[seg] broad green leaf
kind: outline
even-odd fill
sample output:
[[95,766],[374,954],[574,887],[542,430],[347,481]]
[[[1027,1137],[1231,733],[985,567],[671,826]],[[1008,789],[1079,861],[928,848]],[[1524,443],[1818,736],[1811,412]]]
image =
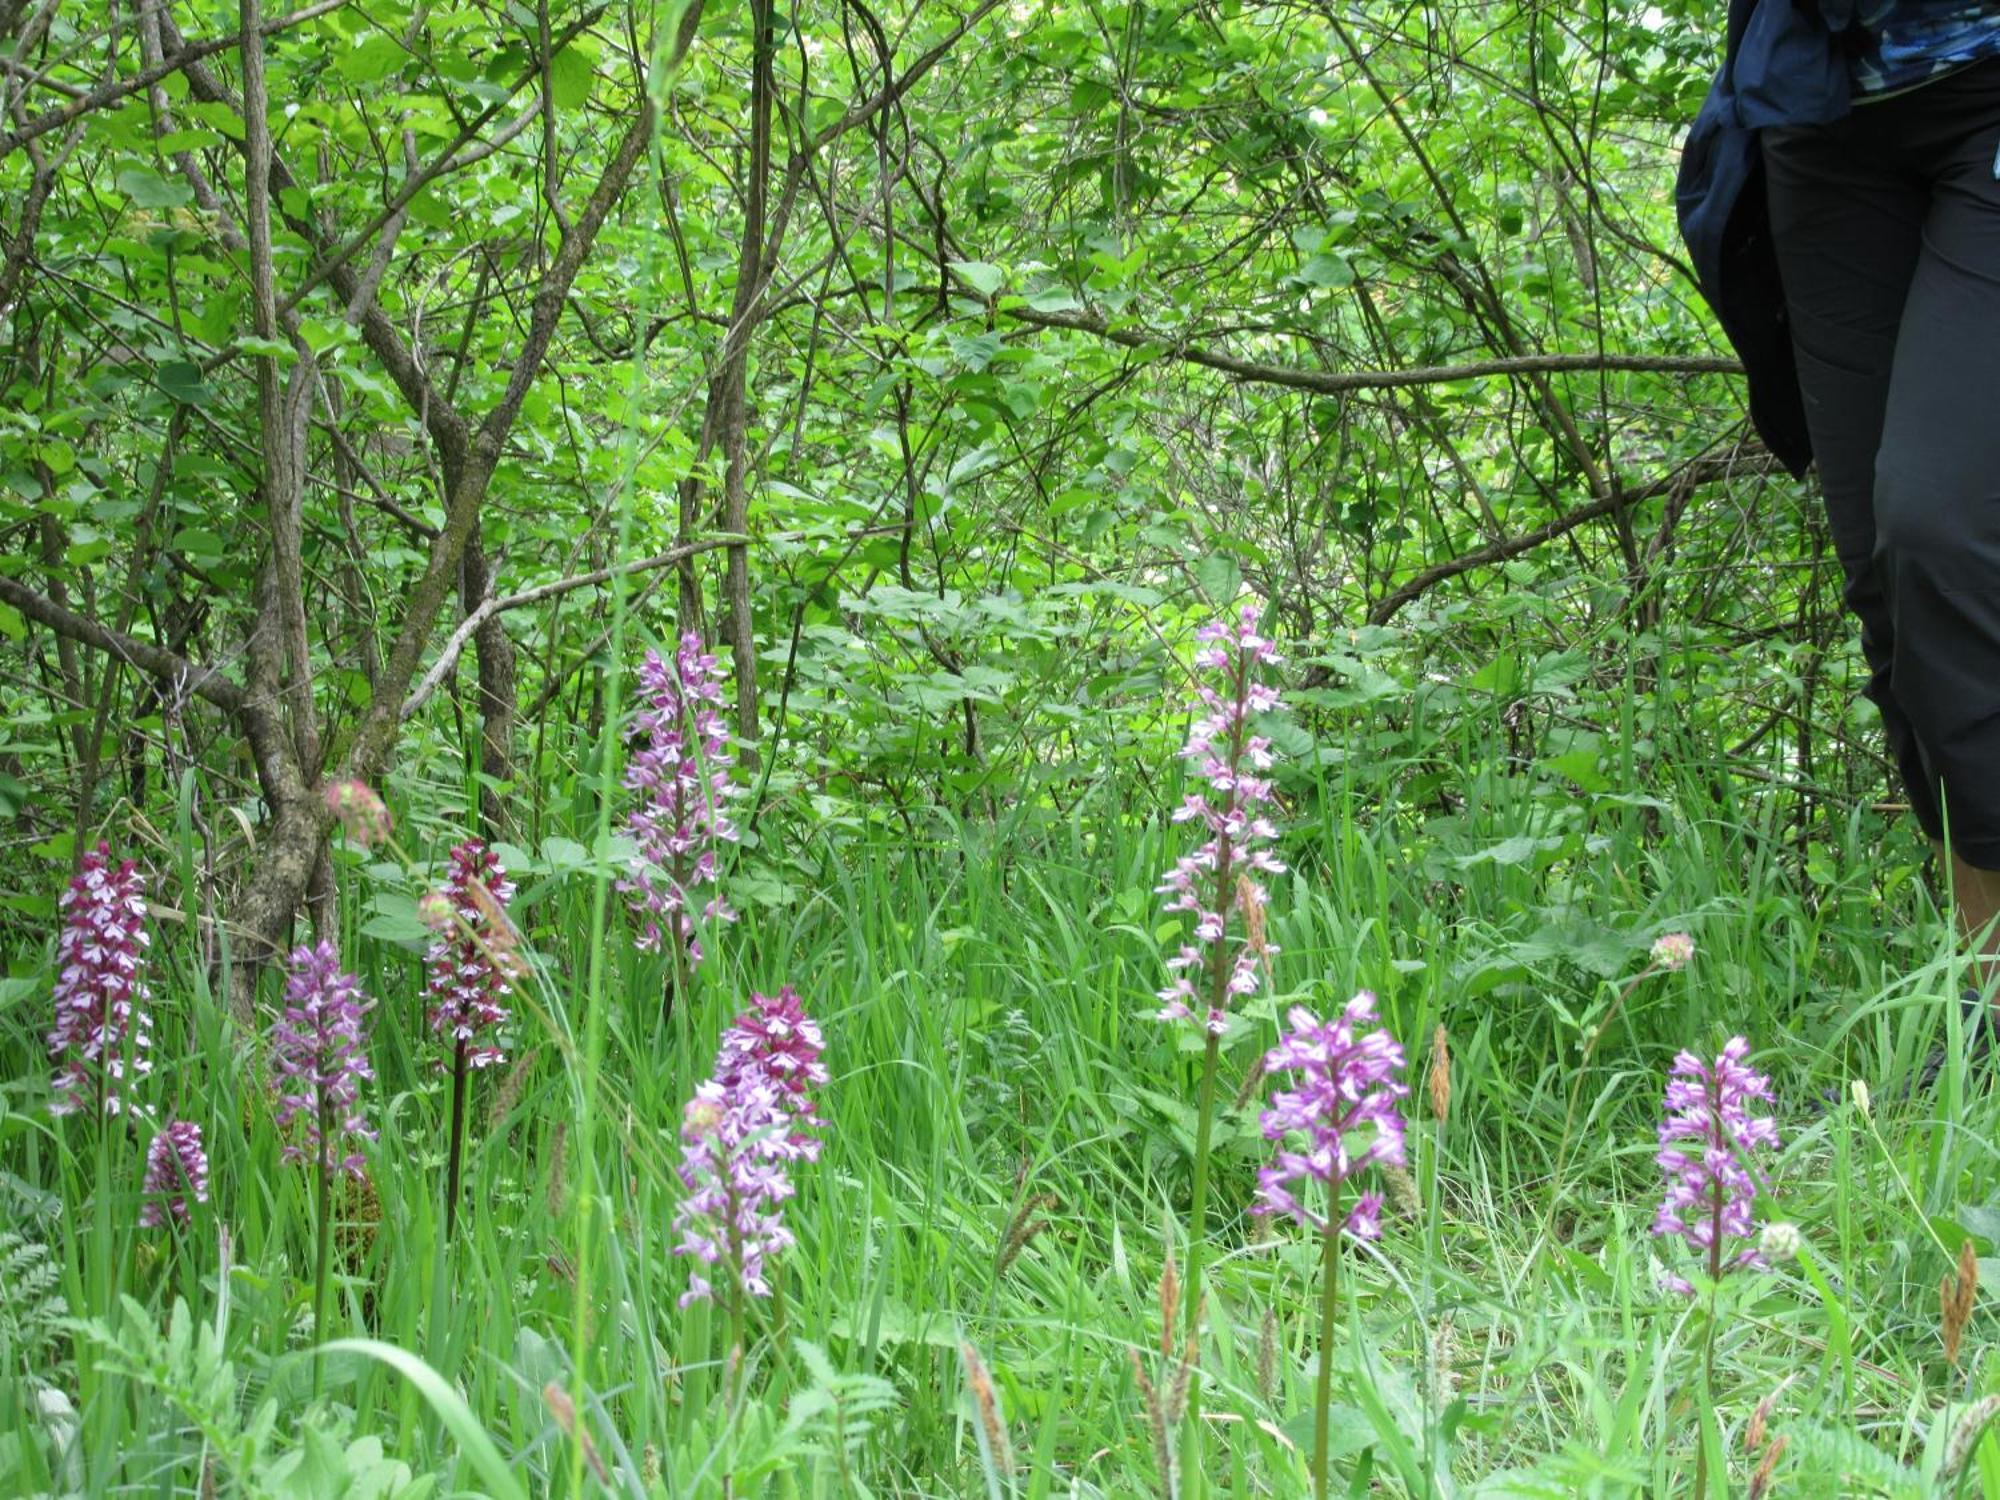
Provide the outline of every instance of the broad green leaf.
[[169,180],[150,167],[132,166],[118,171],[115,180],[117,189],[141,209],[164,209],[182,206],[192,201],[193,193],[186,185]]
[[421,1395],[458,1444],[460,1452],[471,1465],[493,1500],[528,1500],[527,1492],[462,1396],[425,1361],[394,1345],[370,1338],[338,1339],[318,1346],[324,1354],[353,1353],[373,1359],[402,1375]]
[[1235,558],[1226,553],[1211,553],[1195,565],[1196,581],[1211,604],[1218,609],[1225,608],[1234,602],[1242,587],[1242,573],[1240,565]]
[[990,263],[977,261],[952,261],[950,266],[961,278],[983,295],[990,298],[1005,284],[1006,272],[999,266]]

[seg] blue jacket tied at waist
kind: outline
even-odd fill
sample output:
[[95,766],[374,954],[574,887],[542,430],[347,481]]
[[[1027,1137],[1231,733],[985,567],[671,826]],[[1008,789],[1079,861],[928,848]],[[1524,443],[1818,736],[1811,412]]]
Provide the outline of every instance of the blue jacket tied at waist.
[[1759,131],[1767,127],[1821,124],[1843,117],[1851,109],[1850,72],[1823,15],[1806,0],[1731,0],[1725,59],[1685,143],[1676,190],[1679,221],[1703,294],[1746,368],[1751,418],[1770,451],[1795,475],[1804,474],[1812,456],[1769,221]]

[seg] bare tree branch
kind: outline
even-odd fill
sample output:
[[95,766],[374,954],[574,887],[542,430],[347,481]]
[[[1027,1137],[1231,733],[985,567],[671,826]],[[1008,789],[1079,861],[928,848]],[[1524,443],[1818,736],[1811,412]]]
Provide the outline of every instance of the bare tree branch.
[[1443,384],[1457,381],[1537,373],[1626,372],[1741,375],[1741,362],[1727,357],[1630,354],[1581,354],[1551,353],[1495,358],[1452,365],[1418,366],[1397,370],[1320,371],[1250,361],[1189,344],[1185,337],[1110,326],[1103,318],[1087,313],[1041,313],[1025,307],[1000,308],[1000,315],[1031,325],[1087,333],[1120,346],[1213,369],[1246,383],[1273,385],[1326,394]]
[[[238,48],[241,34],[195,42],[179,40],[170,55],[134,74],[108,81],[68,104],[34,117],[13,131],[0,136],[0,159],[32,140],[62,127],[79,116],[115,103],[200,59]],[[323,16],[346,5],[349,0],[320,0],[315,4],[261,23],[258,34],[267,37]]]
[[1398,612],[1438,584],[1478,568],[1505,561],[1539,547],[1611,512],[1667,494],[1691,492],[1698,485],[1746,475],[1766,475],[1784,472],[1776,459],[1761,447],[1733,447],[1704,454],[1670,474],[1568,512],[1528,532],[1520,533],[1424,569],[1381,599],[1368,611],[1370,624],[1386,624]]
[[599,585],[616,577],[660,569],[705,552],[749,543],[748,536],[724,534],[676,546],[665,552],[543,584],[505,596],[489,596],[468,613],[452,633],[434,661],[403,702],[399,717],[406,721],[420,711],[457,662],[465,646],[488,620],[508,611],[531,605],[579,589]]
[[218,669],[199,665],[165,648],[118,631],[56,603],[7,576],[0,574],[0,602],[68,639],[118,657],[138,669],[229,712],[241,712],[247,699],[242,688]]

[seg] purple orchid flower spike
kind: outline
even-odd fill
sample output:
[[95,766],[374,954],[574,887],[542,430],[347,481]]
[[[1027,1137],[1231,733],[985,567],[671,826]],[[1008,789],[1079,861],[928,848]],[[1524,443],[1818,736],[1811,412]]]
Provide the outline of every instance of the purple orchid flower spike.
[[669,939],[680,946],[692,967],[703,961],[697,921],[732,922],[737,918],[717,888],[719,846],[738,837],[727,806],[738,790],[733,782],[717,657],[707,652],[697,634],[687,633],[671,661],[649,650],[638,673],[643,706],[635,721],[633,733],[645,742],[632,754],[624,784],[641,797],[625,824],[639,851],[617,886],[642,924],[637,946],[643,951],[659,950]]
[[[1404,1124],[1398,1102],[1409,1093],[1399,1076],[1405,1065],[1404,1050],[1378,1022],[1375,997],[1363,990],[1334,1019],[1322,1021],[1302,1005],[1289,1011],[1289,1030],[1266,1055],[1263,1068],[1270,1075],[1292,1074],[1296,1086],[1275,1093],[1259,1120],[1265,1137],[1279,1146],[1272,1163],[1261,1171],[1255,1213],[1287,1216],[1319,1234],[1328,1232],[1330,1206],[1341,1203],[1345,1186],[1374,1164],[1405,1165]],[[1362,1191],[1347,1212],[1340,1228],[1351,1237],[1369,1239],[1380,1236],[1381,1194]]]
[[112,866],[107,844],[87,853],[59,903],[63,916],[54,993],[56,1022],[45,1038],[51,1058],[58,1063],[51,1112],[60,1115],[93,1108],[100,1114],[114,1114],[131,1105],[124,1092],[133,1080],[150,1073],[150,1019],[145,1008],[149,993],[143,977],[145,954],[150,941],[143,879],[131,859]]
[[285,1161],[316,1161],[330,1172],[343,1172],[359,1180],[365,1173],[365,1160],[353,1143],[377,1138],[359,1107],[359,1087],[374,1076],[363,1046],[364,1017],[372,1005],[361,992],[358,979],[340,969],[337,949],[329,939],[314,946],[299,946],[290,957],[285,1006],[272,1029],[272,1068],[279,1095],[275,1121],[282,1130],[301,1120],[304,1143],[288,1142],[283,1154]]
[[[1246,604],[1235,623],[1214,622],[1198,630],[1197,667],[1221,679],[1197,685],[1201,707],[1180,755],[1193,767],[1205,789],[1188,793],[1172,820],[1198,823],[1209,835],[1199,847],[1180,857],[1156,890],[1168,896],[1166,910],[1190,912],[1195,923],[1192,936],[1166,964],[1174,977],[1158,994],[1161,1021],[1193,1021],[1199,1006],[1205,1031],[1219,1037],[1227,1028],[1227,1003],[1259,989],[1259,970],[1278,950],[1262,938],[1261,914],[1268,896],[1258,876],[1285,870],[1268,848],[1277,831],[1264,810],[1274,795],[1266,773],[1273,763],[1269,738],[1250,733],[1250,720],[1281,705],[1276,689],[1257,681],[1257,670],[1283,662],[1272,643],[1257,632],[1258,607]],[[1254,929],[1231,954],[1226,951],[1230,906],[1241,908],[1247,926]],[[1214,978],[1207,997],[1197,992],[1197,979],[1206,969]]]
[[751,1007],[738,1016],[721,1040],[714,1077],[701,1085],[684,1112],[679,1176],[687,1191],[674,1213],[675,1253],[692,1257],[701,1264],[680,1301],[683,1306],[716,1295],[710,1269],[720,1267],[737,1291],[754,1297],[771,1295],[767,1264],[793,1242],[780,1208],[794,1193],[790,1165],[817,1159],[823,1142],[815,1132],[823,1128],[810,1091],[827,1080],[821,1032],[789,986],[774,996],[753,995]]
[[[1679,1237],[1700,1257],[1712,1282],[1734,1270],[1766,1264],[1753,1242],[1752,1210],[1759,1192],[1768,1191],[1757,1164],[1758,1153],[1777,1149],[1780,1140],[1772,1118],[1752,1111],[1773,1098],[1770,1079],[1746,1065],[1750,1044],[1741,1035],[1730,1040],[1711,1064],[1684,1050],[1676,1056],[1667,1079],[1656,1161],[1666,1180],[1666,1193],[1651,1229],[1654,1235]],[[1695,1288],[1682,1277],[1669,1278],[1670,1289],[1691,1294]]]

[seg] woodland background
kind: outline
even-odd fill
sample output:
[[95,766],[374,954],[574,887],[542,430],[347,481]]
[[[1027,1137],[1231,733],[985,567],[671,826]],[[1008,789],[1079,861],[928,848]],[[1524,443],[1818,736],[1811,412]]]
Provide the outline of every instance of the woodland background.
[[[1162,1344],[1154,1293],[1186,1202],[1194,1049],[1147,1020],[1172,934],[1153,889],[1176,855],[1193,627],[1248,599],[1287,656],[1274,738],[1287,881],[1274,885],[1275,997],[1331,1005],[1366,984],[1415,1054],[1444,1025],[1458,1081],[1384,1251],[1358,1271],[1343,1462],[1354,1493],[1683,1494],[1697,1440],[1732,1455],[1757,1403],[1795,1443],[1779,1473],[1796,1493],[1933,1494],[1948,1435],[1994,1381],[1983,1356],[1939,1355],[1937,1279],[1968,1242],[2000,1272],[1991,1099],[1972,1098],[1932,868],[1885,760],[1816,494],[1783,475],[1746,428],[1738,369],[1698,297],[1672,223],[1676,149],[1717,60],[1715,4],[1245,0],[310,0],[0,0],[0,1114],[1,1412],[38,1412],[0,1461],[24,1489],[211,1493],[213,1438],[138,1328],[213,1328],[214,1422],[273,1406],[354,1457],[370,1441],[441,1486],[472,1484],[466,1423],[488,1430],[529,1492],[588,1488],[578,1424],[593,1426],[621,1493],[714,1495],[714,1423],[673,1362],[710,1335],[672,1311],[673,1132],[715,1029],[746,990],[795,982],[829,1035],[828,1153],[799,1203],[794,1318],[818,1365],[772,1357],[769,1493],[1131,1495],[1161,1488],[1128,1355]],[[207,1123],[217,1201],[176,1251],[113,1227],[106,1174],[48,1120],[44,1049],[57,896],[100,838],[152,881],[163,1103]],[[333,938],[379,999],[381,1145],[367,1201],[342,1204],[340,1325],[421,1353],[459,1406],[341,1364],[331,1413],[300,1386],[310,1222],[242,1060],[274,1003],[274,957],[309,934]],[[672,1029],[615,900],[618,757],[639,653],[691,630],[723,659],[741,798],[725,889],[743,917]],[[1743,1304],[1722,1342],[1710,1427],[1683,1382],[1693,1335],[1646,1248],[1661,1067],[1739,1031],[1775,1072],[1787,1147],[1778,1200],[1814,1249]],[[447,847],[472,834],[504,858],[548,1008],[522,1016],[518,1075],[479,1094],[464,1242],[437,1234],[438,1078],[421,1060],[419,899]],[[1301,1494],[1296,1439],[1313,1352],[1291,1256],[1241,1216],[1262,1144],[1243,1118],[1221,1135],[1206,1390],[1228,1457],[1209,1492]],[[410,864],[340,842],[322,787],[349,777],[382,791]],[[1951,1052],[1939,1091],[1839,1106],[1851,1078],[1907,1078],[1934,1044]],[[960,1341],[985,1351],[1019,1463],[986,1443]],[[1697,940],[1687,975],[1633,981],[1666,931]],[[148,1376],[103,1375],[82,1318]],[[2000,1440],[1967,1473],[2000,1495]],[[598,1391],[580,1418],[534,1391]]]

